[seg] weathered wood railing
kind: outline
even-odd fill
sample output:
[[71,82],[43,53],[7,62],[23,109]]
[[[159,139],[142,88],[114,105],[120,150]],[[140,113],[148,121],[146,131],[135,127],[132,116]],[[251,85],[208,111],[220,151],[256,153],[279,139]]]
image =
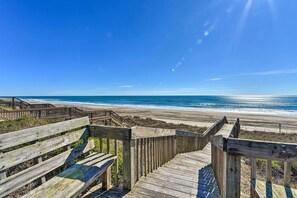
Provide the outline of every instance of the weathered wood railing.
[[0,111],[0,119],[3,119],[12,120],[24,117],[47,118],[45,119],[63,118],[67,119],[76,117],[77,118],[87,116],[89,117],[91,122],[98,120],[102,120],[109,121],[109,123],[105,123],[107,124],[111,124],[110,122],[115,122],[119,127],[122,123],[122,119],[119,115],[112,111],[108,110],[104,110],[84,111],[79,109],[75,107],[51,107],[49,108],[41,108],[25,109],[6,111]]
[[7,119],[11,120],[16,119],[23,117],[27,117],[44,118],[52,118],[64,116],[65,117],[69,116],[69,118],[72,114],[72,110],[71,108],[59,107],[56,107],[52,108],[42,108],[30,109],[14,110],[2,112],[0,112],[0,118]]
[[141,177],[145,176],[149,173],[161,166],[170,160],[175,156],[176,152],[176,131],[171,129],[160,129],[141,127],[132,127],[132,137],[131,141],[133,146],[135,147],[131,147],[131,153],[135,152],[134,153],[134,161],[131,172],[135,175],[131,178],[132,182],[132,185],[138,181],[139,181]]
[[194,151],[203,149],[209,142],[211,137],[217,133],[222,127],[223,125],[228,123],[227,119],[228,118],[224,117],[223,118],[214,123],[212,126],[202,133],[187,132],[178,130],[176,131],[177,141],[177,153],[181,153]]
[[49,103],[40,103],[32,104],[21,99],[16,97],[0,97],[0,104],[2,105],[6,105],[15,109],[17,107],[19,107],[21,109],[38,108],[48,108],[55,107],[55,106]]
[[250,159],[251,167],[251,174],[250,178],[251,184],[251,197],[259,197],[258,192],[256,192],[256,182],[257,158],[266,160],[266,180],[263,186],[264,194],[268,195],[269,194],[268,190],[272,190],[273,188],[265,186],[271,182],[272,161],[279,161],[284,162],[284,171],[283,186],[290,186],[291,176],[291,163],[297,161],[297,144],[282,143],[276,142],[263,141],[240,139],[237,138],[240,130],[239,120],[237,120],[229,137],[218,136],[214,136],[211,141],[212,143],[212,164],[216,180],[218,184],[222,197],[240,197],[241,169],[241,157],[245,157]]
[[[135,126],[137,127],[127,128],[109,127],[103,126],[91,125],[89,126],[91,137],[99,137],[99,151],[104,151],[108,153],[113,152],[117,155],[119,153],[117,149],[122,149],[123,156],[117,156],[117,160],[115,164],[115,174],[114,176],[116,184],[123,183],[123,187],[126,189],[132,189],[136,182],[140,180],[141,177],[145,176],[154,170],[171,160],[177,153],[177,137],[182,137],[181,132],[173,129],[163,129],[143,127]],[[222,128],[223,124],[227,122],[226,117],[217,122],[202,136],[197,138],[196,136],[190,137],[188,133],[182,132],[186,137],[195,139],[199,147],[191,148],[194,150],[202,149],[203,144],[205,146],[211,135],[213,135]],[[123,160],[122,169],[119,171],[118,162],[118,161]],[[103,145],[107,145],[104,149]],[[114,148],[110,146],[114,144]],[[179,150],[187,150],[182,148]]]
[[221,195],[221,197],[240,197],[240,157],[237,155],[232,155],[228,153],[224,150],[226,146],[224,140],[230,137],[237,138],[240,130],[240,124],[238,118],[234,124],[232,129],[229,135],[225,137],[221,136],[215,136],[210,139],[212,144],[211,149],[211,160],[214,173]]
[[[126,167],[129,167],[131,162],[130,157],[130,153],[125,151],[130,149],[131,133],[131,128],[124,128],[104,126],[90,125],[89,128],[91,137],[99,138],[99,151],[102,152],[111,153],[116,154],[117,158],[114,164],[114,177],[115,185],[118,186],[122,182],[124,187],[129,189],[130,178],[128,177],[129,173],[129,169]],[[119,166],[119,161],[123,161],[123,167],[120,167]],[[122,156],[119,156],[119,153],[122,153]],[[123,168],[120,171],[119,168]],[[123,152],[118,152],[121,150]]]
[[[256,190],[256,183],[257,159],[262,159],[266,160],[266,184],[272,182],[272,161],[279,161],[284,163],[283,180],[283,187],[290,187],[291,177],[291,166],[292,162],[297,162],[297,144],[274,142],[263,141],[249,140],[229,138],[226,143],[227,147],[226,151],[232,155],[238,155],[243,157],[250,158],[251,166],[251,173],[250,177],[251,185],[251,197],[258,197]],[[274,192],[265,192],[268,194]]]

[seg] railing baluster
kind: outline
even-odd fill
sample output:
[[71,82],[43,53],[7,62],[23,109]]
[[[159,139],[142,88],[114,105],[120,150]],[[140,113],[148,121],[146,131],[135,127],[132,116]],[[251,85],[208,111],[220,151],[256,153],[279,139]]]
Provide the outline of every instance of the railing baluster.
[[141,159],[140,161],[141,157],[141,146],[140,141],[142,140],[138,139],[137,140],[137,180],[139,180],[141,176],[141,166],[140,168],[141,164]]
[[147,146],[147,138],[144,138],[144,173],[146,177],[147,175],[147,166],[148,160],[147,149],[148,151]]
[[115,156],[117,156],[117,158],[115,160],[115,186],[119,187],[117,186],[119,186],[118,179],[118,156],[119,158],[118,153],[118,144],[116,138],[114,141]]
[[99,150],[101,154],[103,151],[103,143],[102,138],[99,138],[100,145],[100,149]]
[[152,162],[151,157],[151,150],[150,143],[151,145],[150,138],[147,138],[147,149],[148,147],[147,152],[147,157],[148,165],[147,163],[148,173],[152,172],[151,171],[151,160]]
[[272,165],[271,162],[272,164],[271,160],[266,160],[266,182],[271,182],[272,172]]
[[107,139],[107,153],[110,154],[110,141],[111,140]]
[[[256,164],[256,158],[250,158],[251,166],[251,178],[250,176],[251,181],[256,179],[256,167],[257,169]],[[255,193],[253,188],[251,184],[250,189],[250,196],[251,198],[255,197]]]
[[284,186],[288,186],[288,187],[290,186],[291,176],[291,162],[284,162]]
[[140,147],[141,149],[141,166],[140,164],[141,168],[141,178],[144,174],[144,152],[143,139],[140,139],[141,143]]

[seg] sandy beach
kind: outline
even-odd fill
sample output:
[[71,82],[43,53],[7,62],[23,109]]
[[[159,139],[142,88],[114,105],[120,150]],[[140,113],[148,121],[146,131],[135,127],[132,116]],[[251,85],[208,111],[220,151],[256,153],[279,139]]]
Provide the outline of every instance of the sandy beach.
[[241,129],[251,131],[275,132],[280,133],[279,124],[281,124],[281,133],[297,133],[297,117],[293,116],[276,115],[272,114],[271,115],[267,114],[236,113],[234,113],[217,111],[217,113],[214,108],[212,111],[188,110],[182,110],[163,108],[154,108],[125,106],[103,105],[94,105],[90,104],[55,102],[50,102],[57,106],[75,106],[82,109],[108,109],[112,110],[116,112],[122,116],[138,116],[144,118],[151,118],[160,120],[176,124],[180,123],[202,127],[208,127],[212,125],[215,121],[225,116],[226,116],[229,122],[234,122],[238,117],[241,122]]

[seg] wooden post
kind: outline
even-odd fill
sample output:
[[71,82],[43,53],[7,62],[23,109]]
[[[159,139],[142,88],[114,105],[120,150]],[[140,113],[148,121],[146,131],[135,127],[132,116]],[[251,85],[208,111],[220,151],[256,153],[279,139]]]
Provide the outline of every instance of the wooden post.
[[226,172],[224,176],[225,176],[224,197],[229,198],[239,198],[240,196],[240,191],[241,171],[241,157],[238,155],[231,155],[227,153],[226,152],[225,158],[226,156],[226,165],[225,170]]
[[99,138],[100,145],[100,149],[99,150],[101,154],[103,151],[103,143],[102,138]]
[[118,146],[116,138],[114,141],[115,154],[117,157],[115,160],[115,186],[118,187],[119,186],[118,181]]
[[110,141],[111,140],[107,139],[107,153],[110,154]]
[[108,190],[112,187],[111,184],[111,167],[110,165],[102,175],[101,174],[102,187],[104,190]]
[[148,155],[147,153],[148,157],[148,173],[152,172],[151,171],[151,143],[150,138],[147,138],[148,148]]
[[290,186],[291,174],[291,163],[289,162],[284,162],[284,186],[288,186],[288,187]]
[[177,152],[176,142],[177,140],[176,141],[177,137],[175,135],[173,138],[173,155],[175,156]]
[[271,182],[272,172],[272,167],[271,160],[266,160],[266,182],[270,182],[269,183]]
[[[250,158],[251,164],[251,178],[250,176],[251,181],[255,179],[256,179],[256,166],[257,168],[256,163],[256,158]],[[250,197],[252,198],[256,197],[254,190],[251,184],[250,187]]]
[[15,97],[12,97],[12,108],[15,109]]
[[135,156],[135,140],[132,139],[130,140],[123,141],[123,188],[126,189],[131,190],[133,187],[135,183],[135,162],[134,164]]
[[91,120],[90,118],[91,122],[93,118],[93,113],[91,113]]
[[141,153],[140,157],[141,155],[140,159],[140,163],[141,177],[144,175],[144,139],[141,138],[140,140],[141,144],[140,145]]
[[137,146],[136,144],[137,151],[136,149],[137,155],[137,164],[136,162],[137,166],[137,181],[140,179],[141,175],[141,166],[140,168],[141,164],[141,159],[140,161],[141,155],[141,146],[140,141],[142,140],[138,139],[137,140]]
[[241,126],[240,128],[240,122],[239,118],[237,118],[238,124],[237,133],[235,138],[238,138],[239,136],[240,130]]
[[167,137],[165,137],[167,136],[163,137],[163,156],[164,156],[163,160],[163,164],[165,164],[167,161],[168,154],[167,149]]
[[144,143],[144,175],[147,176],[147,164],[148,160],[147,149],[147,138],[145,138],[143,139]]
[[279,133],[281,133],[281,124],[279,124]]

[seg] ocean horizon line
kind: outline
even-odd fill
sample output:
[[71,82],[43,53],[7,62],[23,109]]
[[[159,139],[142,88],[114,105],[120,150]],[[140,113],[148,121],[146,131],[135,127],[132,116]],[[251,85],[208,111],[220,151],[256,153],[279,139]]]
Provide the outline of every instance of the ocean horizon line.
[[264,98],[259,97],[253,98],[247,98],[223,96],[185,96],[181,97],[161,96],[160,97],[156,96],[152,97],[148,96],[131,97],[125,96],[119,96],[117,97],[111,96],[42,96],[28,96],[21,99],[43,102],[47,102],[71,104],[84,105],[107,106],[117,107],[136,108],[142,108],[176,110],[211,112],[234,113],[269,115],[276,115],[297,116],[297,97],[286,97]]

